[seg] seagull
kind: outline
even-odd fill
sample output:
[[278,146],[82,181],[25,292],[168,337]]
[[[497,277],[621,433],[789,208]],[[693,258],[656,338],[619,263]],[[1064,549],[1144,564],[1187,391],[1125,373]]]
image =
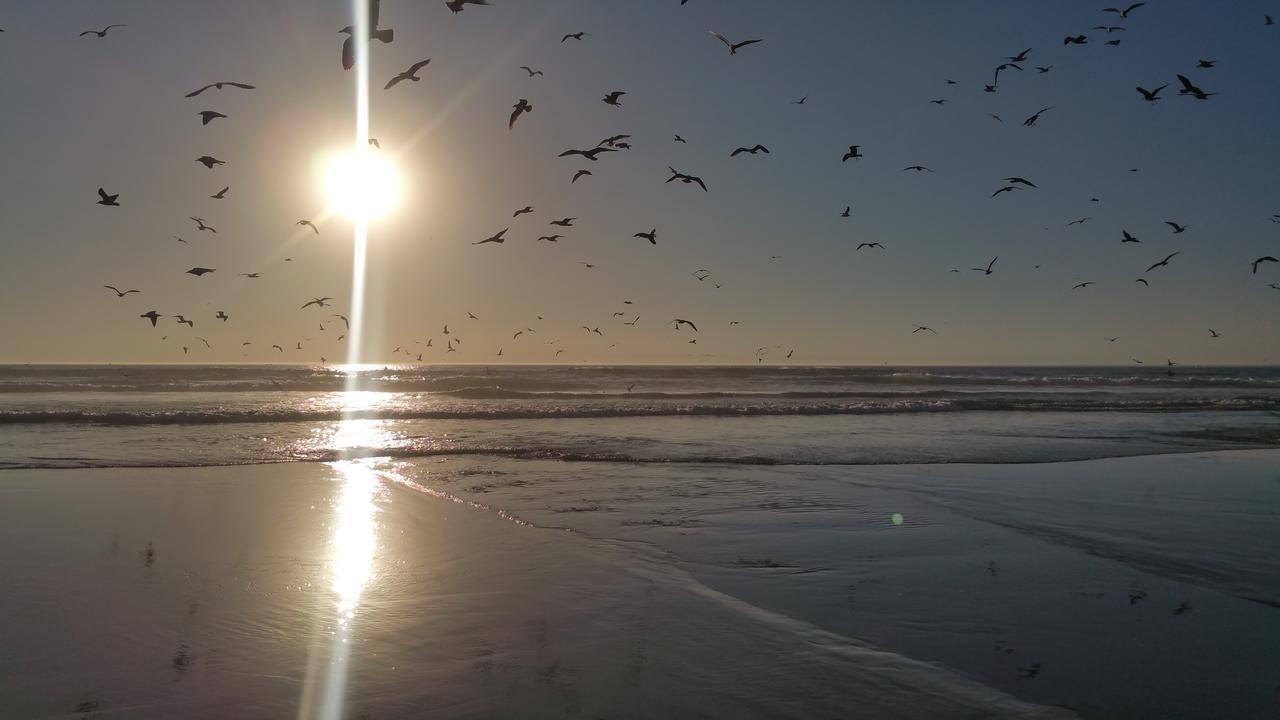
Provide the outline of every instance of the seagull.
[[1013,176],[1004,178],[1005,181],[1011,183],[1023,184],[1032,188],[1038,188],[1035,184],[1030,181],[1020,177]]
[[456,14],[461,12],[464,10],[464,6],[468,4],[489,6],[491,4],[486,0],[446,0],[445,4],[452,13]]
[[119,206],[118,200],[119,194],[109,194],[101,187],[96,191],[101,199],[95,203],[101,205],[115,207]]
[[744,147],[739,147],[731,152],[730,157],[734,157],[743,153],[749,153],[754,155],[763,152],[770,155],[770,151],[764,146],[760,144],[756,144],[755,146],[750,148]]
[[317,236],[319,233],[318,229],[311,220],[303,219],[296,222],[297,225],[301,226],[310,227],[314,232]]
[[709,31],[711,35],[717,38],[729,48],[729,55],[735,55],[738,49],[747,45],[754,44],[762,41],[762,39],[755,39],[743,41],[735,44],[730,42],[729,40],[719,33],[714,31]]
[[1263,256],[1256,259],[1252,262],[1252,273],[1256,275],[1259,263],[1270,262],[1280,262],[1275,256]]
[[682,173],[669,166],[669,169],[673,175],[664,182],[669,183],[674,180],[680,180],[686,184],[691,184],[695,183],[701,187],[705,192],[708,188],[700,177],[689,175]]
[[565,157],[573,155],[580,155],[592,161],[597,161],[597,154],[604,152],[616,152],[616,149],[608,147],[598,147],[588,150],[570,149],[560,153],[558,157]]
[[576,33],[570,33],[563,36],[561,42],[562,44],[569,39],[572,38],[576,40],[581,41],[584,35],[588,34],[584,32],[578,32]]
[[641,316],[637,315],[632,321],[624,322],[624,324],[628,325],[633,326],[637,323]]
[[903,167],[902,171],[929,172],[935,172],[928,167],[921,165],[912,165],[912,166]]
[[1045,74],[1049,72],[1053,68],[1053,64],[1049,66],[1045,66],[1043,67],[1039,66],[1035,66],[1035,69],[1041,74]]
[[684,319],[676,318],[667,323],[669,325],[673,323],[678,331],[684,325],[689,325],[696,333],[698,329],[693,322]]
[[1179,225],[1178,223],[1171,221],[1165,221],[1165,224],[1170,226],[1173,230],[1173,234],[1180,234],[1186,230],[1187,226],[1183,225]]
[[802,105],[807,101],[807,95],[795,101],[791,101],[791,104]]
[[179,314],[174,316],[179,324],[185,324],[192,329],[194,326],[194,321],[186,319],[183,315]]
[[215,119],[222,118],[227,118],[228,116],[219,112],[211,110],[205,110],[198,113],[197,114],[201,117],[202,125],[207,125]]
[[516,217],[522,214],[531,213],[535,210],[533,206],[525,206],[525,207],[514,212],[512,218]]
[[623,91],[611,91],[601,100],[605,103],[617,107],[622,106],[618,99],[627,92]]
[[1166,84],[1149,91],[1139,86],[1135,87],[1137,91],[1142,94],[1143,98],[1150,103],[1155,104],[1160,100],[1159,93],[1168,86]]
[[581,176],[594,174],[590,170],[582,169],[576,172],[571,179],[571,183],[575,183]]
[[327,296],[323,297],[315,298],[303,304],[300,309],[304,309],[309,306],[314,305],[318,307],[328,307],[328,301],[332,300],[333,298]]
[[656,227],[648,232],[638,232],[633,235],[635,237],[647,239],[651,244],[656,245]]
[[522,98],[513,106],[513,111],[510,116],[509,121],[509,130],[513,129],[520,116],[524,113],[532,111],[533,107],[526,99]]
[[986,275],[992,274],[992,268],[998,259],[998,255],[984,268],[972,268],[972,270],[982,272]]
[[422,79],[415,74],[432,61],[429,57],[428,59],[414,63],[406,70],[396,75],[388,81],[384,87],[384,90],[388,90],[400,82],[407,80],[417,82]]
[[211,348],[211,346],[207,339],[197,336],[195,336],[195,339],[199,340],[205,344],[207,348]]
[[945,104],[948,101],[945,99],[933,99],[928,102],[934,104],[936,104],[940,106]]
[[215,199],[225,199],[226,194],[229,190],[229,186],[225,186],[225,187],[213,195],[210,196],[210,198]]
[[104,285],[103,287],[111,290],[117,294],[117,297],[121,298],[131,293],[140,293],[140,290],[132,289],[122,291],[115,287],[110,285]]
[[674,137],[673,142],[678,142],[682,143],[687,144],[687,141],[679,135],[677,133]]
[[872,248],[877,248],[884,249],[884,247],[881,243],[877,242],[861,242],[855,249],[855,251],[861,250],[863,247]]
[[850,159],[858,159],[864,157],[860,152],[860,145],[850,145],[848,151],[842,156],[842,163]]
[[1150,285],[1149,281],[1143,278],[1138,278],[1134,280],[1136,281],[1135,282],[1143,284],[1145,286],[1149,287]]
[[1023,124],[1027,127],[1033,127],[1041,115],[1049,110],[1053,109],[1053,106],[1043,108],[1025,120]]
[[1069,228],[1071,225],[1082,224],[1093,218],[1089,217],[1085,217],[1069,222],[1067,225]]
[[349,328],[349,322],[348,317],[340,314],[333,314],[333,317],[336,317],[340,319],[344,322],[344,327]]
[[1087,43],[1087,36],[1082,34],[1080,35],[1064,37],[1063,43],[1064,45],[1071,44],[1082,45]]
[[1159,267],[1167,266],[1170,259],[1171,259],[1179,254],[1179,252],[1173,252],[1166,256],[1164,259],[1149,266],[1145,272],[1149,272]]
[[469,319],[479,320],[479,318],[469,311],[467,313]]
[[100,30],[89,30],[79,33],[79,38],[88,35],[95,35],[99,38],[105,38],[109,30],[118,27],[128,27],[124,24],[111,24]]
[[989,117],[990,117],[999,122],[1003,124],[1004,121],[1002,119],[999,115],[992,113],[988,113]]
[[608,146],[612,147],[619,146],[630,147],[625,143],[620,143],[619,141],[631,138],[631,135],[627,134],[617,134],[604,139],[598,143],[598,146]]
[[520,66],[519,70],[520,69],[524,70],[528,73],[528,77],[532,78],[533,77],[539,75],[544,75],[544,72],[540,70],[534,70],[528,66]]
[[504,234],[510,228],[504,228],[503,230],[483,240],[471,243],[474,245],[489,243],[496,243],[501,244],[505,242]]
[[1072,289],[1086,288],[1091,285],[1096,284],[1097,283],[1091,281],[1079,283],[1072,287]]
[[1217,60],[1211,60],[1199,59],[1196,67],[1199,69],[1206,69],[1215,68]]
[[556,234],[555,235],[541,236],[537,238],[537,241],[557,242],[561,238],[565,236]]
[[212,88],[220,90],[227,86],[248,90],[256,89],[256,86],[240,82],[222,81],[208,84],[186,95],[187,98],[198,96],[205,91]]
[[277,350],[282,353],[284,352],[284,351],[283,347],[277,344],[273,344],[271,347]]
[[1121,242],[1124,243],[1140,243],[1141,241],[1126,231],[1128,230],[1122,230],[1123,236]]
[[552,221],[548,224],[566,227],[573,227],[573,221],[577,218],[571,217],[567,217],[559,220]]
[[939,334],[934,330],[927,326],[916,325],[912,333],[913,334],[920,332],[925,331],[932,333],[936,335]]
[[241,273],[240,275],[251,279],[255,279],[260,278],[261,274],[257,272],[252,273]]
[[1120,39],[1113,39],[1111,40],[1107,40],[1104,44],[1108,46],[1118,46],[1122,43]]
[[1007,192],[1013,191],[1019,189],[1016,186],[1010,185],[1001,188],[994,192],[992,194],[990,197],[993,198],[1002,193]]
[[206,268],[197,266],[187,271],[186,270],[186,274],[190,274],[194,275],[198,277],[208,273],[215,272],[215,269]]
[[205,155],[195,159],[195,161],[205,165],[205,167],[211,169],[216,165],[226,164],[225,162],[211,156]]
[[1221,336],[1218,332],[1211,328],[1209,328],[1208,331],[1210,334],[1211,338],[1218,338]]
[[1188,95],[1200,100],[1206,100],[1210,96],[1218,94],[1216,93],[1207,93],[1193,84],[1189,79],[1180,74],[1176,76],[1183,86],[1179,91],[1179,95]]
[[1101,12],[1109,12],[1117,14],[1121,19],[1127,19],[1130,12],[1146,4],[1143,2],[1138,2],[1130,5],[1126,8],[1122,9],[1118,8],[1106,8]]
[[230,318],[223,310],[218,310],[215,315],[215,318],[219,319],[225,322]]
[[1006,59],[1013,63],[1022,62],[1026,61],[1032,48],[1028,48],[1013,56],[1009,56],[1004,59]]
[[1115,337],[1109,337],[1105,338],[1108,342],[1113,343],[1119,340],[1119,336]]
[[[368,20],[367,24],[370,40],[378,40],[384,43],[391,43],[394,38],[394,31],[390,29],[378,29],[378,23],[380,11],[380,0],[368,0]],[[345,70],[350,70],[354,64],[354,36],[355,30],[354,26],[347,26],[338,31],[348,35],[342,46],[342,65]]]
[[160,315],[156,310],[151,310],[146,313],[140,315],[139,317],[149,319],[154,328],[156,325]]
[[845,218],[850,217],[851,210],[851,206],[847,205],[846,207],[840,215],[840,216]]

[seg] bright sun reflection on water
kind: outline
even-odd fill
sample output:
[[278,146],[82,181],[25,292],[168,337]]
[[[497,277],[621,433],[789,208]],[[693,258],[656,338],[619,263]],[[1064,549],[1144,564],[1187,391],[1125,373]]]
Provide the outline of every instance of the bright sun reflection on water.
[[336,593],[339,622],[344,624],[352,618],[363,591],[373,573],[373,562],[377,544],[376,499],[380,493],[381,479],[368,463],[360,461],[340,461],[332,465],[342,479],[342,490],[336,505],[336,521],[332,538],[332,590]]

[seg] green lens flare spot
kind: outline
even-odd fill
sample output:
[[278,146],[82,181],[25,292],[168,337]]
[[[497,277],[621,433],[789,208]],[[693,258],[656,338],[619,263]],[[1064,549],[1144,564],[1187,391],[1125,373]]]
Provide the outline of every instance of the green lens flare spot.
[[903,515],[900,513],[892,513],[891,520],[894,525],[902,525],[904,521]]

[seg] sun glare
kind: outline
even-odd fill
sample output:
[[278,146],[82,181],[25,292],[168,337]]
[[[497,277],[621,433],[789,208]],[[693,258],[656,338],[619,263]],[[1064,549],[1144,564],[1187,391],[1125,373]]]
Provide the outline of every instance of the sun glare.
[[400,185],[398,174],[392,164],[378,152],[349,153],[340,154],[331,160],[325,170],[324,183],[329,202],[334,209],[351,219],[375,219],[385,215],[393,208],[399,195]]

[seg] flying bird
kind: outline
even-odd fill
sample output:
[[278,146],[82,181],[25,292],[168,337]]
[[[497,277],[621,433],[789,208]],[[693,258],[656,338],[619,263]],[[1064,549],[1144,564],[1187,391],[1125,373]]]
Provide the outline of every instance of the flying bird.
[[211,169],[216,165],[221,165],[227,163],[211,156],[205,155],[195,159],[195,161],[205,165],[205,167]]
[[324,297],[315,298],[303,304],[300,309],[304,309],[307,307],[314,305],[318,307],[328,307],[328,301],[332,300],[333,298],[326,296]]
[[1053,106],[1043,108],[1024,120],[1024,126],[1031,127],[1035,125],[1041,115],[1049,110],[1054,109]]
[[676,318],[667,323],[669,325],[673,323],[678,331],[684,325],[689,325],[696,333],[698,330],[696,326],[693,322],[684,319]]
[[730,55],[736,55],[738,49],[742,47],[763,41],[761,39],[753,39],[740,42],[735,44],[729,41],[729,40],[719,33],[714,31],[709,31],[711,35],[718,39],[728,47]]
[[1218,332],[1211,328],[1209,328],[1208,331],[1210,334],[1211,338],[1218,338],[1221,336]]
[[858,159],[864,157],[860,152],[860,145],[851,145],[846,153],[842,156],[842,163],[850,159]]
[[202,125],[207,125],[215,119],[222,118],[227,118],[228,116],[219,112],[211,110],[199,111],[198,115],[201,117]]
[[1167,85],[1167,84],[1157,87],[1152,90],[1147,90],[1139,86],[1135,88],[1143,97],[1148,103],[1157,103],[1160,99],[1159,94]]
[[698,184],[705,192],[708,188],[700,177],[685,174],[680,172],[669,166],[672,176],[664,182],[669,183],[675,180],[679,180],[686,184]]
[[119,194],[109,194],[101,187],[96,191],[101,199],[95,203],[101,205],[115,207],[119,206],[118,200]]
[[513,111],[509,118],[509,130],[513,129],[517,121],[523,113],[531,112],[533,107],[526,99],[522,98],[513,106]]
[[914,334],[919,332],[926,331],[937,335],[938,333],[933,329],[931,327],[925,326],[916,325],[914,330],[911,332]]
[[[378,25],[380,10],[380,0],[368,0],[368,19],[367,24],[369,35],[369,40],[376,40],[386,43],[391,43],[394,38],[394,31],[390,29],[379,29]],[[355,60],[355,49],[354,44],[355,26],[348,26],[341,29],[339,33],[348,34],[342,45],[342,65],[345,70],[349,70],[353,67]]]
[[854,249],[857,251],[863,249],[864,247],[869,248],[875,248],[884,249],[884,247],[881,243],[877,242],[862,242]]
[[1149,266],[1145,272],[1149,272],[1159,267],[1168,266],[1169,260],[1178,255],[1180,252],[1173,252],[1166,256],[1164,259]]
[[795,101],[790,102],[793,104],[802,105],[806,103],[807,99],[807,95]]
[[562,44],[566,41],[571,38],[580,41],[582,40],[583,36],[588,33],[582,32],[573,33],[565,34],[562,38],[561,42]]
[[770,155],[770,151],[764,146],[760,144],[756,144],[755,146],[750,148],[744,147],[739,147],[731,152],[730,156],[733,157],[743,153],[749,153],[754,155],[763,152]]
[[1138,278],[1134,280],[1136,283],[1140,283],[1144,285],[1145,286],[1149,287],[1150,285],[1149,281],[1143,278]]
[[192,329],[194,326],[194,321],[186,319],[183,315],[179,314],[173,316],[179,324],[185,324]]
[[240,273],[240,275],[251,279],[255,279],[260,278],[261,274],[257,272],[252,273]]
[[1275,256],[1263,256],[1256,259],[1252,262],[1252,273],[1256,275],[1259,264],[1267,262],[1280,262]]
[[446,0],[445,5],[452,13],[456,14],[462,12],[467,4],[482,6],[486,6],[490,5],[489,0]]
[[633,237],[647,239],[651,244],[656,245],[656,227],[648,232],[638,232],[633,235]]
[[903,167],[902,171],[929,172],[935,172],[928,167],[921,165],[912,165],[912,166]]
[[1072,289],[1086,288],[1091,285],[1096,284],[1095,282],[1091,281],[1087,282],[1077,283]]
[[320,234],[317,227],[311,220],[303,219],[296,222],[297,225],[311,228],[316,235]]
[[842,217],[846,218],[850,217],[851,211],[851,206],[847,205],[840,215]]
[[1122,243],[1140,243],[1141,241],[1134,236],[1127,232],[1127,230],[1122,230]]
[[591,161],[597,161],[597,156],[603,152],[616,152],[616,149],[608,147],[596,147],[589,150],[570,149],[560,153],[558,157],[565,157],[573,155],[580,155]]
[[590,170],[582,169],[576,172],[571,179],[571,183],[575,183],[581,176],[594,174]]
[[537,238],[537,241],[557,242],[561,238],[565,236],[556,234],[554,235],[541,236]]
[[1179,225],[1178,223],[1171,221],[1165,221],[1165,224],[1170,226],[1173,230],[1173,234],[1180,234],[1187,229],[1187,225]]
[[611,91],[601,100],[605,103],[617,107],[622,106],[618,99],[627,92],[624,91]]
[[992,268],[997,260],[998,260],[998,256],[991,260],[989,264],[984,268],[979,267],[977,268],[972,268],[972,270],[982,272],[986,275],[992,274]]
[[505,242],[504,234],[510,228],[504,228],[503,230],[483,240],[471,243],[474,245],[489,243],[496,243],[501,244]]
[[1010,183],[1015,183],[1025,185],[1032,188],[1037,188],[1037,186],[1032,182],[1024,178],[1014,176],[1004,178],[1004,181]]
[[160,315],[156,310],[151,310],[146,313],[140,315],[139,317],[149,319],[154,328],[156,325]]
[[1080,35],[1064,37],[1063,43],[1064,45],[1071,44],[1080,45],[1087,44],[1087,36],[1082,34]]
[[598,146],[604,146],[617,147],[617,146],[630,147],[626,144],[619,141],[631,138],[632,136],[628,134],[618,134],[605,138],[598,143]]
[[1211,60],[1199,59],[1196,67],[1199,69],[1206,69],[1215,68],[1217,60]]
[[1208,93],[1196,86],[1186,77],[1180,74],[1176,76],[1182,85],[1182,87],[1179,91],[1179,95],[1188,95],[1200,100],[1205,100],[1209,97],[1218,93]]
[[215,318],[219,319],[225,322],[230,318],[223,310],[218,310],[215,315]]
[[991,199],[1002,193],[1009,192],[1020,189],[1018,187],[1011,185],[1000,188],[991,194]]
[[1053,68],[1053,64],[1049,66],[1045,66],[1043,67],[1039,66],[1035,66],[1035,69],[1041,74],[1045,74],[1049,72]]
[[225,199],[226,194],[229,190],[229,186],[225,186],[225,187],[216,193],[210,196],[210,198],[215,199]]
[[1146,4],[1143,2],[1137,2],[1139,3],[1134,3],[1123,9],[1111,7],[1103,9],[1102,12],[1108,12],[1117,14],[1121,19],[1127,19],[1130,12]]
[[205,274],[215,272],[215,269],[206,268],[197,266],[192,268],[185,273],[187,274],[191,274],[199,277]]
[[417,72],[431,62],[430,58],[412,64],[407,70],[397,74],[386,83],[383,90],[388,90],[400,82],[407,80],[414,82],[418,82],[422,79],[416,75]]
[[512,218],[516,217],[522,214],[531,213],[535,210],[533,206],[525,206],[525,207],[514,212]]
[[687,141],[679,135],[677,133],[674,137],[673,141],[676,142],[687,144]]
[[95,35],[99,38],[105,38],[109,30],[118,27],[128,27],[124,24],[109,24],[101,30],[89,30],[79,33],[79,38],[88,35]]
[[117,297],[121,298],[131,293],[139,293],[142,291],[135,289],[131,289],[122,291],[115,287],[110,285],[104,285],[103,287],[111,290],[116,293]]
[[540,70],[534,70],[528,66],[520,66],[519,70],[520,69],[525,70],[530,78],[539,75],[544,75],[544,72]]
[[559,220],[552,221],[548,224],[555,225],[565,227],[573,227],[573,221],[577,218],[571,217],[567,217]]
[[211,88],[221,90],[224,86],[228,86],[248,90],[256,89],[256,86],[240,82],[222,81],[208,84],[194,91],[185,95],[185,97],[189,98],[197,96]]

